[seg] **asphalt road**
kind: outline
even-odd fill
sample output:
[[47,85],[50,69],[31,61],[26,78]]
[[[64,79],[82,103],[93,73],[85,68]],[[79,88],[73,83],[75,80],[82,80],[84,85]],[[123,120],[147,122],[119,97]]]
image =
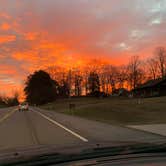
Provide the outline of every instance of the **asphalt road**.
[[67,147],[84,145],[89,143],[93,143],[114,141],[151,142],[165,141],[166,137],[159,135],[129,128],[120,126],[115,126],[93,121],[61,114],[52,111],[42,110],[38,108],[31,107],[30,111],[19,112],[14,108],[0,109],[0,149],[11,149],[21,147],[30,147],[40,145],[53,145],[59,148],[62,147]]

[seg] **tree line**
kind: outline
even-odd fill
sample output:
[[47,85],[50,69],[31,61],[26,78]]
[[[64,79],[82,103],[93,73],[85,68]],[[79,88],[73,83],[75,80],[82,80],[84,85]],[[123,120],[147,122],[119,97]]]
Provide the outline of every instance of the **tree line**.
[[65,68],[56,66],[48,68],[46,70],[50,75],[52,79],[57,81],[60,85],[65,85],[66,83],[69,87],[71,95],[80,96],[83,92],[86,96],[91,91],[91,87],[90,80],[95,78],[99,80],[100,89],[102,92],[109,93],[115,89],[117,88],[121,88],[134,89],[140,85],[148,80],[153,79],[161,78],[165,77],[166,73],[166,49],[163,47],[159,47],[155,49],[154,54],[153,56],[145,60],[141,60],[139,56],[132,56],[127,65],[116,66],[109,64],[101,64],[97,62],[94,62],[98,60],[93,60],[91,63],[83,68],[82,67],[78,68],[72,68],[68,70],[65,70]]
[[57,66],[53,66],[48,68],[43,71],[37,71],[28,77],[25,86],[24,90],[28,101],[32,103],[42,104],[56,99],[61,97],[80,96],[84,95],[89,96],[107,95],[113,92],[117,89],[124,88],[130,90],[134,89],[139,86],[143,83],[149,80],[153,79],[164,78],[166,75],[166,49],[163,47],[159,47],[155,49],[153,56],[145,60],[141,60],[141,58],[136,55],[131,57],[131,58],[127,64],[119,66],[115,66],[110,64],[105,63],[101,63],[97,60],[93,60],[87,65],[85,67],[81,66],[80,67],[67,69],[63,67]]
[[10,97],[2,96],[1,94],[0,99],[0,107],[4,107],[17,106],[19,103],[19,97],[18,93],[14,93],[14,95]]

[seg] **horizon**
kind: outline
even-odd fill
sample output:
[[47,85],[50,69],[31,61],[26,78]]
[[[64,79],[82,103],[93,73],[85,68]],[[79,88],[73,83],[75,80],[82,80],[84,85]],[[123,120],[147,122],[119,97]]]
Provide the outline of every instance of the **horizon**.
[[166,1],[164,0],[159,1],[153,0],[147,2],[138,0],[131,1],[129,0],[124,1],[102,0],[104,1],[96,0],[73,0],[69,1],[65,0],[57,1],[59,0],[36,0],[35,2],[32,0],[13,0],[12,2],[9,0],[2,0],[0,3],[0,84],[0,93],[7,95],[12,94],[16,90],[21,91],[25,80],[27,76],[36,70],[45,69],[52,66],[61,66],[65,68],[86,66],[91,61],[95,59],[99,60],[102,63],[108,63],[117,66],[127,64],[129,60],[132,56],[137,55],[143,60],[149,57],[153,56],[156,47],[161,46],[165,47],[166,43],[164,35],[166,31],[165,27],[166,23],[166,19],[165,15],[166,11]]

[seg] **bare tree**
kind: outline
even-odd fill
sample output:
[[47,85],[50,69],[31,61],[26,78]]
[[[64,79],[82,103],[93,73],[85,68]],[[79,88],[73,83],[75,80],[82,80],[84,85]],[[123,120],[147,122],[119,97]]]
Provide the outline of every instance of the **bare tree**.
[[46,69],[46,70],[50,75],[52,79],[57,81],[60,85],[63,85],[64,82],[67,78],[67,70],[65,70],[65,68],[57,66],[53,66]]
[[108,95],[108,83],[109,85],[108,77],[109,73],[108,72],[108,65],[102,65],[100,68],[98,75],[99,75],[100,83],[101,87],[101,91],[107,93]]
[[147,72],[149,73],[149,77],[153,79],[156,79],[158,76],[158,63],[156,59],[152,58],[150,60],[149,58],[147,62],[148,66],[148,71]]
[[82,80],[82,76],[78,74],[75,74],[74,82],[75,90],[75,96],[81,96],[82,92],[82,84],[81,86]]
[[130,61],[127,68],[128,68],[128,73],[127,71],[128,77],[128,82],[130,86],[131,89],[135,89],[136,87],[142,83],[143,74],[143,70],[141,68],[141,62],[139,58],[139,56],[135,56],[131,57]]
[[127,74],[126,76],[127,71],[127,67],[124,65],[120,66],[117,68],[117,81],[119,85],[119,88],[123,88],[125,83],[127,79]]
[[82,82],[83,78],[82,73],[80,68],[73,68],[72,71],[72,80],[73,78],[72,85],[74,86],[72,86],[74,89],[74,95],[77,96],[81,96],[82,94]]
[[85,90],[83,91],[85,91],[85,95],[89,94],[88,93],[88,78],[89,74],[88,70],[85,69],[82,74],[83,80],[83,86]]
[[94,72],[92,72],[89,74],[88,81],[88,87],[91,95],[95,95],[96,92],[100,92],[100,82],[98,74]]
[[69,90],[69,97],[73,96],[72,95],[72,89],[73,79],[72,70],[70,69],[67,74],[67,82]]
[[82,68],[82,73],[81,71],[82,79],[82,87],[83,85],[82,90],[86,96],[89,92],[88,84],[88,80],[90,72],[94,69],[91,68],[91,65],[87,65],[86,67]]
[[109,74],[108,75],[109,83],[111,87],[111,91],[113,92],[116,88],[117,80],[117,67],[110,65],[109,64],[109,69],[108,70]]
[[158,65],[159,73],[160,71],[160,76],[163,78],[166,74],[166,49],[163,47],[159,47],[157,48],[156,49],[155,54]]

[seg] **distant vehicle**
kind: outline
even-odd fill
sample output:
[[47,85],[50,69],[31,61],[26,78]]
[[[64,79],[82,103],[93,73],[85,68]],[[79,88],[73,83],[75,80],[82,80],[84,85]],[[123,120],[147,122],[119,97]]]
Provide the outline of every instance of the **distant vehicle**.
[[29,110],[29,106],[27,102],[22,102],[24,103],[20,103],[18,107],[18,110],[21,111],[28,111]]

